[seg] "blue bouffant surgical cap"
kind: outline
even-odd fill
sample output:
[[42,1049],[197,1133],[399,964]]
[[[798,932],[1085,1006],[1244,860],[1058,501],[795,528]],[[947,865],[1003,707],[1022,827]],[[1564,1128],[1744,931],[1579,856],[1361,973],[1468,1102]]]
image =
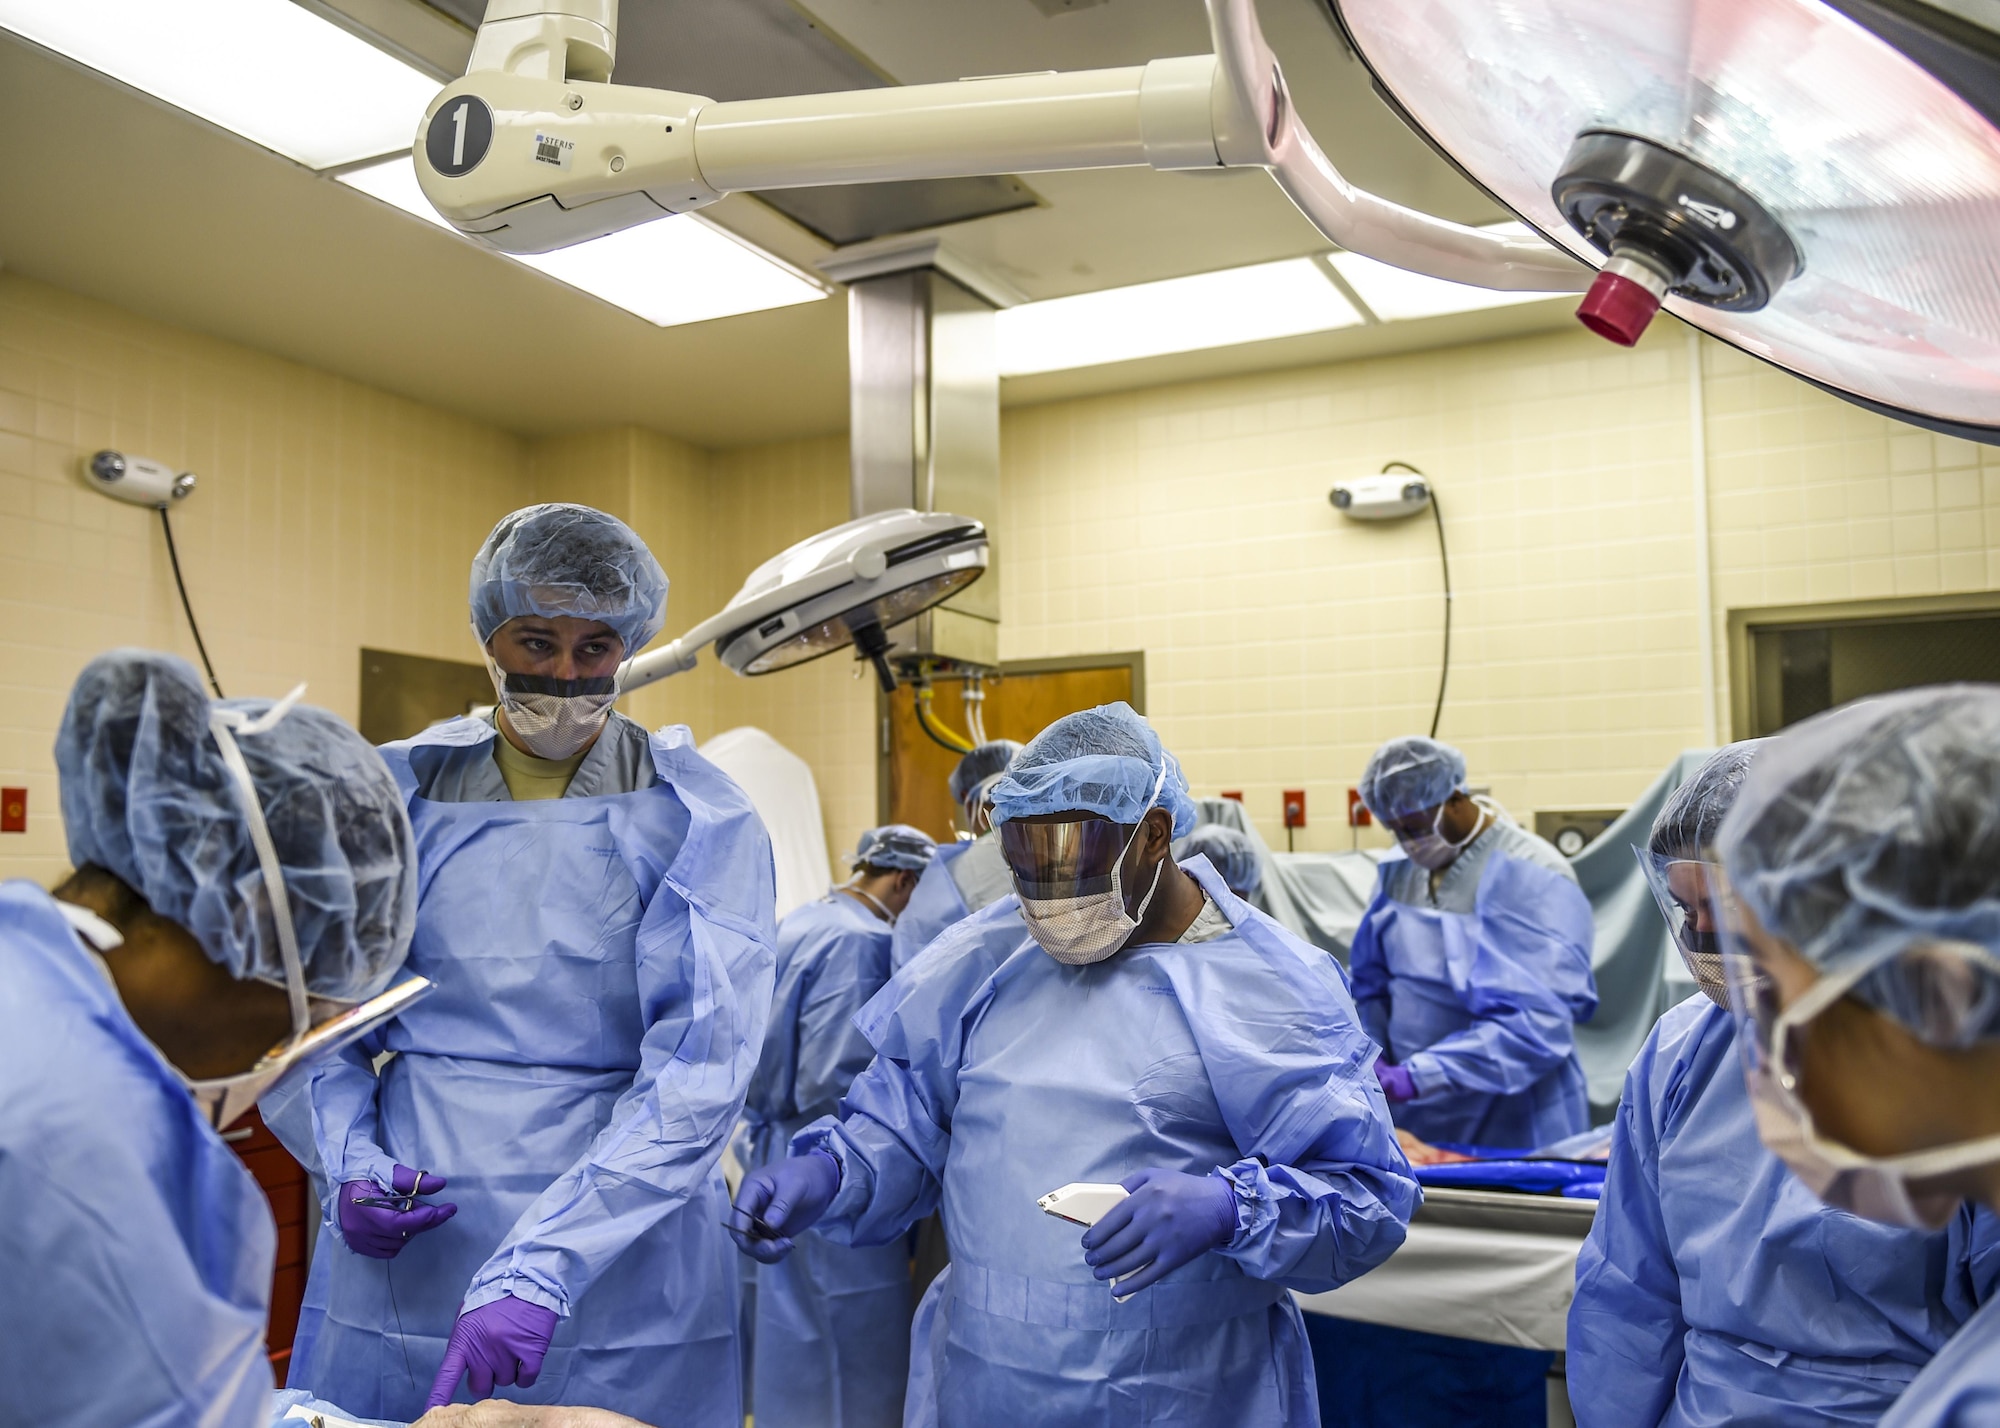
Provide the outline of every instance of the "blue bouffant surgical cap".
[[1185,836],[1195,825],[1195,810],[1181,766],[1164,748],[1150,725],[1126,703],[1118,702],[1064,716],[1040,732],[1019,751],[991,793],[993,823],[1057,812],[1093,812],[1121,825],[1135,825],[1153,805],[1172,815],[1174,836]]
[[1262,870],[1254,843],[1247,835],[1235,829],[1215,824],[1201,824],[1175,846],[1176,859],[1185,859],[1198,854],[1206,857],[1219,873],[1231,891],[1242,897],[1253,896],[1261,885]]
[[543,504],[518,510],[500,520],[473,560],[469,582],[472,623],[482,643],[510,619],[531,615],[546,617],[569,616],[601,621],[617,632],[627,658],[637,654],[664,626],[669,579],[643,541],[620,520],[595,508],[571,504]]
[[1959,1046],[2000,1034],[2000,686],[1962,685],[1918,689],[1850,704],[1803,722],[1773,739],[1753,764],[1717,841],[1731,891],[1764,927],[1829,976],[1857,976],[1850,993],[1934,1045]]
[[949,787],[953,800],[962,805],[979,786],[1003,773],[1014,756],[1023,746],[1016,740],[1000,739],[983,742],[961,758],[949,778]]
[[1709,855],[1725,817],[1736,800],[1754,758],[1768,741],[1748,739],[1717,750],[1695,773],[1672,792],[1652,825],[1648,846],[1650,852],[1664,858],[1702,860]]
[[851,861],[854,867],[920,871],[930,863],[936,852],[936,842],[927,834],[909,825],[891,824],[867,830],[862,834]]
[[[155,913],[187,929],[208,955],[237,978],[285,986],[284,961],[248,820],[209,721],[211,704],[194,669],[176,656],[122,649],[92,660],[73,687],[55,745],[69,855],[74,866],[100,866],[133,888]],[[299,704],[266,731],[236,735],[281,867],[309,993],[341,1001],[359,1001],[382,991],[407,956],[416,914],[416,855],[402,796],[381,757],[353,728],[327,711]],[[218,704],[254,717],[273,707],[270,700],[237,699]]]
[[1466,786],[1466,761],[1458,749],[1425,736],[1409,736],[1390,740],[1377,749],[1360,778],[1359,790],[1363,803],[1378,820],[1393,819],[1441,805]]

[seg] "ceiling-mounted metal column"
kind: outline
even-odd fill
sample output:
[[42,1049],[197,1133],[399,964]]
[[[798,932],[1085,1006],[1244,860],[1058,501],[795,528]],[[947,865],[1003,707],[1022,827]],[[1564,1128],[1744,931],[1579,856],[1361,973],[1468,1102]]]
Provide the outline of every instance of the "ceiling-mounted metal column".
[[[935,241],[865,260],[869,271],[855,272],[853,264],[828,265],[829,274],[849,282],[852,515],[902,508],[951,512],[978,519],[994,533],[999,513],[999,400],[994,301],[941,268]],[[990,669],[998,664],[999,573],[996,559],[982,580],[895,631],[897,655],[920,654]]]

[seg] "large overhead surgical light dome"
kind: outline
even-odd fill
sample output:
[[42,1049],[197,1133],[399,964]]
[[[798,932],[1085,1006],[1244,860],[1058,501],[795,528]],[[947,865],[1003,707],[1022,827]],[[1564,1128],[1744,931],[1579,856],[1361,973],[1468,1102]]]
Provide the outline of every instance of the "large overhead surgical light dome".
[[1658,305],[1717,337],[1879,411],[1988,442],[2000,439],[2000,34],[1913,1],[1854,0],[1841,8],[1808,0],[1330,0],[1357,52],[1408,119],[1487,190],[1553,240],[1602,269],[1579,316],[1613,340],[1634,341]]

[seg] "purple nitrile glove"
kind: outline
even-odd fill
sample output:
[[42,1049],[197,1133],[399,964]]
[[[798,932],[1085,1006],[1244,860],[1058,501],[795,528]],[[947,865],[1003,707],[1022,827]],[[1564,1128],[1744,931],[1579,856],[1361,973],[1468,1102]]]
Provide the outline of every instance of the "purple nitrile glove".
[[[456,1212],[455,1204],[419,1204],[407,1198],[442,1191],[448,1183],[444,1177],[396,1164],[392,1173],[393,1196],[368,1179],[343,1183],[337,1198],[337,1214],[341,1236],[350,1250],[363,1256],[387,1260],[397,1256],[412,1236],[430,1230],[450,1219]],[[397,1200],[409,1201],[409,1209],[401,1208]]]
[[777,1263],[793,1249],[794,1236],[818,1222],[840,1189],[842,1175],[840,1163],[829,1151],[817,1148],[801,1156],[788,1157],[751,1173],[741,1183],[728,1220],[729,1233],[740,1250],[761,1263]]
[[1407,1102],[1416,1098],[1418,1093],[1412,1074],[1405,1065],[1391,1063],[1379,1059],[1375,1064],[1375,1073],[1387,1099],[1393,1103]]
[[560,1317],[553,1311],[509,1295],[459,1314],[426,1403],[426,1412],[450,1402],[462,1376],[467,1379],[475,1400],[489,1399],[496,1384],[531,1387],[537,1378]]
[[1233,1187],[1220,1173],[1198,1176],[1162,1168],[1148,1168],[1121,1182],[1130,1194],[1107,1212],[1081,1237],[1086,1259],[1098,1280],[1119,1279],[1114,1291],[1121,1300],[1147,1287],[1206,1252],[1227,1245],[1237,1231],[1237,1201]]

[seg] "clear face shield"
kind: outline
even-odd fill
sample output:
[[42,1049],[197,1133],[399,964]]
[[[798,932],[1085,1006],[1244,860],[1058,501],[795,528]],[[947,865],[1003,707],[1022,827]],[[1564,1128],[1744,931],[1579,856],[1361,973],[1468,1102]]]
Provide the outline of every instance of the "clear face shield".
[[992,787],[1006,775],[1004,769],[985,778],[969,792],[959,807],[957,830],[961,839],[976,839],[991,829],[989,797]]
[[1004,821],[1000,826],[1001,850],[1012,874],[1024,921],[1040,946],[1055,959],[1073,966],[1103,961],[1120,949],[1135,931],[1159,885],[1168,857],[1161,860],[1135,913],[1127,911],[1123,864],[1164,784],[1164,761],[1140,821],[1130,825],[1115,824],[1100,816],[1082,813],[1076,820],[1056,822]]
[[1678,953],[1701,992],[1720,1006],[1729,1006],[1728,979],[1723,967],[1722,940],[1712,912],[1711,889],[1720,866],[1703,860],[1668,857],[1634,846],[1633,850]]
[[[1802,1084],[1804,1050],[1814,1020],[1892,958],[1863,961],[1838,973],[1822,973],[1782,941],[1761,929],[1753,913],[1729,892],[1727,877],[1717,868],[1711,877],[1714,919],[1721,931],[1723,964],[1736,1023],[1737,1043],[1761,1141],[1827,1204],[1868,1218],[1905,1227],[1937,1230],[1949,1221],[1964,1193],[1937,1185],[1938,1178],[2000,1161],[2000,1136],[1889,1156],[1871,1156],[1821,1135],[1806,1104]],[[1926,945],[1914,941],[1898,955],[1973,957],[2000,971],[1990,953],[1968,944]]]
[[240,710],[213,708],[210,713],[210,730],[220,749],[256,852],[281,953],[293,1024],[292,1036],[266,1053],[247,1071],[226,1077],[202,1079],[182,1078],[209,1123],[219,1131],[247,1112],[280,1078],[297,1068],[324,1059],[363,1036],[429,993],[433,985],[423,977],[412,977],[372,999],[352,1005],[309,996],[286,886],[257,792],[237,740],[254,737],[278,724],[302,696],[305,686],[301,685],[255,719]]

